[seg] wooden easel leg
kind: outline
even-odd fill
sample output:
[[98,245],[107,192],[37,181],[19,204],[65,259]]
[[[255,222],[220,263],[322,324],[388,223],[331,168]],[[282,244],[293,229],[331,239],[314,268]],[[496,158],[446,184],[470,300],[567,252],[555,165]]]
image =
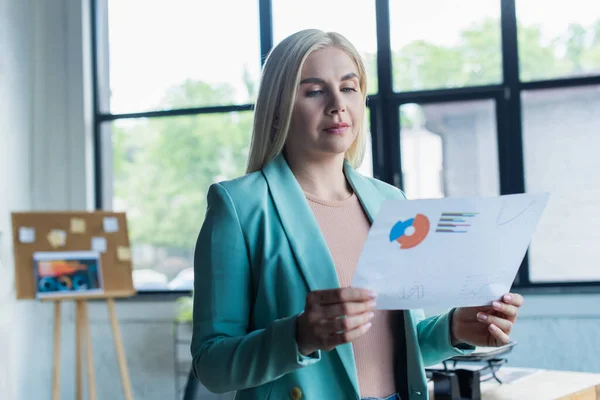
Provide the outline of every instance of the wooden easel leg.
[[92,346],[91,341],[88,307],[87,301],[83,301],[82,307],[83,331],[83,337],[86,344],[87,373],[88,379],[88,388],[89,400],[96,400],[96,393],[95,376],[93,362]]
[[114,339],[116,352],[119,365],[124,394],[126,400],[132,400],[131,388],[124,351],[116,317],[114,302],[114,298],[108,298],[107,301],[109,313]]
[[82,379],[82,354],[81,350],[82,330],[83,325],[82,322],[82,309],[83,303],[80,299],[75,301],[76,307],[76,319],[75,323],[76,335],[76,342],[75,340],[76,349],[76,400],[83,400]]
[[53,379],[52,400],[60,400],[60,356],[61,334],[61,301],[55,301],[54,316],[54,342]]

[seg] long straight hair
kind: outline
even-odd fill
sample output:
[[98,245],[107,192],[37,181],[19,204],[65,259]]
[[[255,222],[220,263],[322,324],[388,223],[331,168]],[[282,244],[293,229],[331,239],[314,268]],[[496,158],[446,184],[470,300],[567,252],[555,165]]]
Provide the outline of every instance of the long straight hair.
[[[325,32],[315,29],[309,29],[300,31],[289,36],[272,49],[267,58],[263,68],[259,90],[254,112],[254,118],[252,136],[247,168],[247,174],[261,169],[282,151],[287,138],[297,90],[301,77],[302,68],[309,55],[314,51],[333,46],[342,50],[355,62],[358,72],[360,89],[363,97],[363,105],[366,101],[367,83],[365,64],[355,47],[343,36],[334,32]],[[364,156],[367,139],[366,119],[363,114],[362,122],[359,126],[356,138],[350,148],[346,151],[345,158],[355,169],[361,164]]]

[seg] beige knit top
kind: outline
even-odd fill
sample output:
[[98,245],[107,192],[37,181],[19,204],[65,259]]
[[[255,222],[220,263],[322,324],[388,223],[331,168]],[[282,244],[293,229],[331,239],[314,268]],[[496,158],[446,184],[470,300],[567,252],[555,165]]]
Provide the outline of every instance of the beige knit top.
[[[306,197],[320,227],[333,259],[340,286],[345,287],[350,286],[358,261],[361,252],[370,228],[370,222],[361,205],[355,193],[348,198],[340,201],[332,201],[319,199],[305,192]],[[380,310],[376,310],[372,321],[373,325],[367,333],[352,343],[355,357],[361,397],[386,397],[396,392],[394,377],[394,349],[393,312]]]

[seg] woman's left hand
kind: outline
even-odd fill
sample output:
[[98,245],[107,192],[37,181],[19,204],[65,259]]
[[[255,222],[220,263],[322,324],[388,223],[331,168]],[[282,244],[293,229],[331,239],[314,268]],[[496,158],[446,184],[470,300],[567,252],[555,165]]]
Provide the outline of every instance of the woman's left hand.
[[465,307],[457,308],[452,316],[451,329],[451,335],[452,343],[455,347],[458,343],[465,343],[477,346],[497,347],[511,342],[509,336],[516,321],[518,314],[519,307],[523,304],[524,300],[522,296],[518,294],[508,293],[502,297],[502,301],[494,301],[491,306],[475,307]]

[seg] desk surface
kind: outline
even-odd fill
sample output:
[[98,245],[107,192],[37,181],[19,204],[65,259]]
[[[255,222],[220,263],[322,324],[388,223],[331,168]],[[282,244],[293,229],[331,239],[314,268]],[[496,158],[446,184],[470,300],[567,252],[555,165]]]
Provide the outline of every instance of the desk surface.
[[[509,374],[513,372],[530,372],[530,374],[508,383],[500,384],[493,380],[481,383],[482,400],[590,400],[600,400],[600,374],[546,370],[539,370],[520,368],[501,368],[498,374],[502,380],[502,374]],[[432,383],[430,389],[430,398],[434,400]]]

